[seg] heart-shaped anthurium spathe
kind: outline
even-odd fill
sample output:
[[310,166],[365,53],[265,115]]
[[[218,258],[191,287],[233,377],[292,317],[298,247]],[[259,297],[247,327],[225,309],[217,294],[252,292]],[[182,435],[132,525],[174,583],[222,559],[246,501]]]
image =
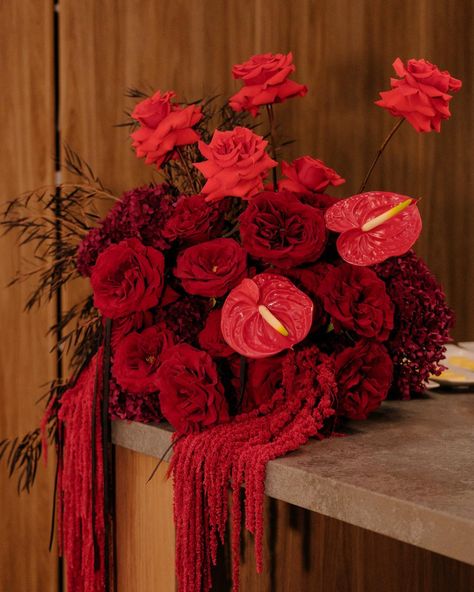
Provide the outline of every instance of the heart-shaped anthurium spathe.
[[341,200],[329,208],[325,214],[326,225],[329,230],[341,233],[337,240],[337,248],[340,255],[345,261],[354,265],[366,266],[381,262],[390,257],[402,255],[412,247],[420,234],[422,227],[422,223],[416,200],[398,194],[387,192],[367,192]]
[[275,354],[291,347],[305,338],[312,326],[313,305],[312,300],[285,277],[277,274],[263,273],[249,279],[245,279],[229,293],[222,308],[221,327],[224,339],[235,351],[249,358],[264,358]]

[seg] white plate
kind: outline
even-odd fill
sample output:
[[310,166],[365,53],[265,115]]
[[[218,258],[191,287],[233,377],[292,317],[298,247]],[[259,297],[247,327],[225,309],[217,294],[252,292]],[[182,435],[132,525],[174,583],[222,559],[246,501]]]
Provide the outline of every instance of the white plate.
[[445,359],[440,362],[448,368],[439,376],[430,376],[430,380],[435,382],[442,386],[459,387],[474,387],[474,342],[466,342],[472,345],[472,350],[465,347],[460,347],[460,345],[448,344]]

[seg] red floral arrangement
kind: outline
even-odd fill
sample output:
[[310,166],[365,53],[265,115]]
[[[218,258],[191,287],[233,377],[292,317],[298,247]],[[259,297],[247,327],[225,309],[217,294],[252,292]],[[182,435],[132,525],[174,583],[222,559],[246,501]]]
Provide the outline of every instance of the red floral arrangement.
[[[111,557],[108,539],[112,517],[107,502],[109,482],[109,417],[149,422],[168,421],[174,429],[174,449],[170,469],[175,481],[176,569],[180,592],[203,592],[211,589],[211,565],[216,563],[218,542],[223,541],[228,516],[227,491],[232,487],[232,540],[234,591],[239,587],[239,540],[242,516],[240,498],[244,497],[245,527],[255,535],[257,571],[262,571],[263,500],[266,462],[303,445],[310,437],[325,438],[347,419],[365,419],[390,395],[406,398],[423,391],[429,375],[442,372],[441,361],[454,319],[443,293],[425,264],[411,250],[422,229],[416,199],[384,191],[364,191],[380,151],[357,195],[338,200],[324,192],[346,181],[322,161],[306,154],[290,163],[280,160],[274,122],[274,104],[306,95],[308,89],[290,78],[295,69],[291,54],[258,54],[231,71],[244,86],[217,112],[210,101],[189,104],[179,103],[174,92],[132,93],[140,99],[131,114],[132,142],[137,155],[162,173],[163,183],[131,190],[116,200],[108,215],[92,228],[93,215],[84,222],[80,242],[68,250],[71,275],[89,276],[93,295],[77,315],[81,324],[75,356],[77,372],[69,383],[52,389],[43,425],[44,438],[51,437],[59,452],[58,485],[61,547],[67,561],[69,589],[73,592],[96,592],[108,589]],[[399,77],[377,103],[398,118],[388,140],[405,119],[419,132],[440,131],[440,121],[451,116],[447,105],[462,83],[424,60],[395,60],[394,67]],[[80,158],[70,153],[69,168],[81,169]],[[88,192],[78,184],[75,195]],[[70,224],[66,209],[62,225]],[[262,109],[269,120],[260,121]]]

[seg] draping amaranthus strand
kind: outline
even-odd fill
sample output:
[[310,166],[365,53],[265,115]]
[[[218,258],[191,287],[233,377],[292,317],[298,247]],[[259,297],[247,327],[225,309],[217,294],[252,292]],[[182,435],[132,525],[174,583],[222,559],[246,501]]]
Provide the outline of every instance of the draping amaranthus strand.
[[271,401],[252,412],[237,416],[231,422],[195,435],[190,435],[176,442],[170,470],[174,478],[174,515],[176,527],[176,568],[180,592],[208,592],[211,588],[211,566],[216,564],[218,540],[223,544],[228,514],[228,488],[232,488],[231,531],[233,591],[239,590],[240,541],[242,516],[241,495],[245,496],[245,527],[254,534],[257,571],[261,573],[263,569],[263,511],[266,462],[298,448],[313,436],[322,437],[325,420],[333,414],[333,401],[337,390],[332,362],[321,354],[315,346],[297,353],[290,352],[283,368],[283,387],[277,390]]
[[[103,352],[102,347],[83,371],[75,385],[64,393],[61,400],[61,407],[58,415],[59,427],[63,436],[63,445],[58,477],[58,525],[60,544],[60,551],[66,559],[68,592],[103,592],[105,583],[105,566],[104,507],[103,503],[104,491],[102,430],[100,409],[102,396],[102,374]],[[92,472],[92,459],[93,449],[96,472]],[[95,433],[95,446],[92,445],[91,434]],[[98,554],[98,560],[94,561],[94,553]]]

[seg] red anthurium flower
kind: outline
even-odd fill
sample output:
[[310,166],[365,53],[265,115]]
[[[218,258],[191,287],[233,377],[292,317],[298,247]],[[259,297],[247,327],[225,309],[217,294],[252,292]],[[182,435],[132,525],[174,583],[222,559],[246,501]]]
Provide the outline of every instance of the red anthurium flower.
[[381,262],[390,257],[402,255],[410,249],[417,239],[421,232],[422,222],[415,200],[398,194],[386,192],[370,192],[360,194],[341,200],[329,208],[325,215],[326,224],[328,229],[341,233],[337,240],[337,248],[340,255],[345,261],[354,265],[361,265],[366,266]]
[[291,347],[305,338],[312,326],[313,305],[312,300],[285,277],[276,274],[262,273],[251,279],[245,279],[229,293],[222,310],[221,328],[225,341],[236,351],[250,358],[262,358],[270,356]]

